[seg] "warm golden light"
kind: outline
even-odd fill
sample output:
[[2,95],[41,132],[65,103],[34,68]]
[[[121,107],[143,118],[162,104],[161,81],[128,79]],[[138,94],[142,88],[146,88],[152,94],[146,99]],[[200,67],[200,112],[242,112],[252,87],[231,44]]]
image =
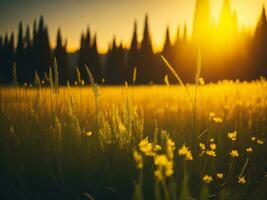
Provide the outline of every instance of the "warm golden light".
[[[99,51],[104,54],[107,50],[110,42],[115,34],[120,42],[121,40],[127,48],[130,44],[133,21],[137,19],[138,27],[138,37],[141,41],[143,28],[144,14],[148,13],[150,17],[151,36],[154,43],[153,48],[158,53],[163,47],[165,33],[164,29],[168,23],[170,30],[171,41],[175,41],[177,27],[178,23],[183,33],[183,27],[186,22],[187,26],[189,39],[193,30],[193,23],[195,6],[196,0],[171,0],[167,1],[155,0],[151,5],[151,1],[136,1],[120,3],[112,1],[104,1],[107,6],[101,6],[101,2],[89,5],[88,1],[77,1],[80,3],[64,3],[63,7],[65,12],[59,14],[57,10],[63,8],[55,5],[49,6],[50,2],[47,2],[48,5],[42,5],[42,9],[39,8],[28,10],[29,5],[24,5],[16,15],[20,17],[13,20],[14,16],[8,17],[2,17],[1,19],[9,18],[9,21],[3,21],[1,25],[4,31],[12,31],[17,29],[17,24],[19,19],[31,24],[34,18],[38,17],[40,14],[44,14],[51,33],[50,37],[53,48],[54,47],[57,28],[61,27],[65,37],[68,38],[68,50],[73,51],[79,49],[79,39],[81,34],[81,30],[85,30],[88,24],[92,31],[98,33],[98,41]],[[267,1],[261,0],[231,0],[232,8],[237,12],[239,29],[248,28],[254,28],[262,6]],[[210,0],[210,25],[218,24],[220,16],[223,0]]]

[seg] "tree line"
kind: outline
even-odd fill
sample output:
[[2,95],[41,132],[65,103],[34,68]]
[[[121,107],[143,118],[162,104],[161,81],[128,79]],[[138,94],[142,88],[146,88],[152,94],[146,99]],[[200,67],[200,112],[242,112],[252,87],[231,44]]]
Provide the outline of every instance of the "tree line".
[[[56,47],[51,49],[48,27],[41,16],[39,20],[34,21],[32,31],[29,25],[24,29],[22,22],[19,23],[16,44],[14,33],[4,35],[0,34],[0,82],[3,84],[8,84],[12,82],[12,69],[15,62],[16,65],[18,82],[21,84],[26,83],[33,83],[35,74],[37,72],[42,80],[48,79],[49,68],[53,65],[55,57],[59,71],[59,83],[63,85],[67,83],[67,79],[72,82],[77,79],[77,75],[76,70],[79,68],[81,79],[87,82],[87,78],[84,65],[89,67],[98,83],[113,84],[124,84],[124,82],[133,83],[133,71],[136,67],[137,74],[135,84],[146,84],[153,83],[160,84],[164,82],[164,78],[167,74],[170,82],[175,82],[172,74],[168,71],[160,57],[161,54],[168,60],[185,82],[190,82],[194,80],[197,56],[197,51],[201,51],[203,71],[202,69],[202,76],[208,81],[216,81],[224,79],[231,79],[252,80],[263,76],[267,77],[267,22],[265,8],[263,8],[255,30],[252,35],[248,34],[246,30],[238,31],[236,13],[231,10],[230,4],[230,0],[225,0],[223,6],[220,20],[218,25],[211,25],[209,17],[209,0],[197,0],[193,25],[193,30],[191,39],[189,39],[186,23],[182,29],[179,25],[176,32],[175,42],[171,41],[169,27],[166,28],[165,41],[161,52],[155,53],[153,50],[153,44],[150,31],[148,14],[145,18],[142,41],[138,39],[137,30],[137,22],[134,22],[133,31],[130,47],[126,49],[122,43],[118,45],[115,36],[110,45],[106,55],[99,54],[97,44],[97,34],[91,35],[89,27],[81,36],[79,50],[75,53],[76,57],[73,63],[70,53],[67,52],[67,40],[63,39],[61,30],[58,28],[56,39]],[[225,35],[220,35],[222,31]]]

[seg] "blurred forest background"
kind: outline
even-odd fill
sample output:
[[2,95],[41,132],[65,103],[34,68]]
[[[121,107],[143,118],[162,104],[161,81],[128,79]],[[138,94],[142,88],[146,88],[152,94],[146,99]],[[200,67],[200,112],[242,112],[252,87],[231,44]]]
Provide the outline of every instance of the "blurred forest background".
[[95,78],[97,83],[114,85],[122,84],[126,81],[132,84],[132,76],[134,68],[137,67],[137,77],[136,84],[147,84],[151,83],[160,84],[164,83],[164,76],[169,75],[170,83],[175,81],[160,58],[160,55],[164,55],[167,60],[171,63],[177,72],[185,82],[192,82],[194,78],[197,55],[199,50],[201,51],[203,66],[202,75],[207,82],[228,79],[254,80],[262,76],[267,77],[267,25],[266,12],[263,5],[255,30],[252,32],[244,29],[238,30],[237,16],[236,12],[231,9],[231,4],[230,0],[225,0],[221,10],[219,22],[216,24],[211,22],[210,9],[209,0],[197,0],[196,3],[192,30],[192,34],[188,34],[188,29],[186,24],[177,27],[175,42],[171,43],[169,28],[166,28],[165,44],[160,52],[153,52],[153,44],[149,24],[149,16],[146,14],[143,29],[143,38],[138,38],[137,34],[138,22],[133,22],[133,30],[130,48],[126,48],[123,43],[118,44],[118,39],[115,37],[110,43],[108,52],[105,54],[98,53],[97,34],[92,34],[88,26],[81,35],[80,40],[80,48],[75,52],[67,52],[67,40],[61,30],[58,29],[55,48],[51,48],[49,33],[49,29],[42,15],[38,20],[34,20],[32,27],[19,22],[18,29],[18,34],[10,33],[0,34],[0,80],[1,84],[9,85],[12,81],[12,69],[15,62],[19,84],[30,83],[34,82],[34,74],[38,73],[42,80],[47,79],[49,70],[56,58],[59,69],[59,78],[60,84],[65,85],[68,79],[72,84],[76,78],[76,66],[81,72],[81,79],[88,83],[86,75],[84,65],[87,65],[91,70]]

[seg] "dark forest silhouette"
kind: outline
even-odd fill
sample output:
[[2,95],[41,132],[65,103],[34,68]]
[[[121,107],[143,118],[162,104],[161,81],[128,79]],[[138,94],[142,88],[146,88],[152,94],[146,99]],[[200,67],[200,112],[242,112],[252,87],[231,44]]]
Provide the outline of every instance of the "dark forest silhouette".
[[[122,84],[126,81],[132,84],[132,75],[135,67],[137,67],[137,75],[136,84],[144,84],[153,83],[160,84],[164,82],[164,75],[169,74],[170,82],[174,82],[173,78],[160,58],[163,54],[172,65],[185,82],[193,82],[197,57],[197,51],[201,51],[203,63],[203,71],[202,76],[208,81],[216,81],[224,79],[230,79],[253,80],[263,76],[267,77],[267,22],[265,8],[263,7],[256,29],[252,37],[245,31],[238,31],[236,13],[231,10],[230,1],[225,0],[222,9],[218,25],[211,24],[210,13],[210,6],[208,0],[197,0],[195,9],[193,26],[192,39],[188,40],[187,25],[183,26],[183,35],[180,27],[178,27],[174,43],[171,42],[169,28],[166,29],[165,43],[161,52],[157,53],[153,53],[153,45],[150,32],[148,15],[146,15],[142,40],[138,41],[137,30],[137,23],[134,22],[132,39],[129,49],[124,48],[122,43],[118,45],[115,36],[111,43],[107,55],[102,55],[98,53],[97,44],[97,33],[92,36],[88,26],[86,32],[81,34],[80,44],[80,48],[75,54],[75,61],[70,61],[74,58],[67,51],[67,40],[63,39],[61,30],[58,29],[55,49],[51,48],[48,28],[42,15],[37,23],[36,19],[33,24],[33,31],[27,25],[25,31],[22,22],[19,23],[16,44],[15,43],[14,33],[2,35],[0,33],[0,82],[3,84],[8,84],[12,82],[12,72],[13,64],[16,63],[18,81],[20,84],[33,82],[35,73],[38,73],[42,80],[46,79],[50,68],[53,64],[54,57],[56,59],[59,70],[59,81],[62,85],[66,84],[68,80],[72,81],[76,80],[75,68],[78,67],[81,73],[81,79],[88,82],[84,65],[89,67],[98,83],[115,84]],[[224,38],[220,38],[220,31],[224,33]],[[224,19],[228,20],[226,23]]]

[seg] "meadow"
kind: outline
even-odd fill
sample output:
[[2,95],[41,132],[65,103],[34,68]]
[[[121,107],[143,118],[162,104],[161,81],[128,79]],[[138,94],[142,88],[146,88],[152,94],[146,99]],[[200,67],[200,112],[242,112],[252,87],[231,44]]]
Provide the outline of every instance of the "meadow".
[[248,199],[259,200],[267,199],[267,148],[266,143],[267,121],[267,81],[263,79],[252,82],[226,81],[204,84],[202,80],[195,85],[170,85],[166,79],[166,85],[162,86],[153,85],[149,86],[97,86],[90,77],[91,85],[80,83],[63,87],[57,86],[56,82],[51,81],[50,87],[45,87],[37,80],[35,85],[0,87],[0,199],[112,199],[157,200],[216,199],[227,200]]

